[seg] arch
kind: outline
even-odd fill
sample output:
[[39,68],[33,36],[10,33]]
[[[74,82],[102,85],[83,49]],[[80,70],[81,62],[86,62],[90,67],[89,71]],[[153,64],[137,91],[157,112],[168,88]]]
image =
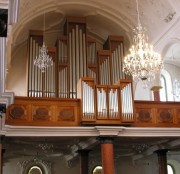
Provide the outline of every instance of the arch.
[[173,166],[172,166],[169,164],[167,164],[167,168],[168,174],[174,174]]
[[43,169],[40,168],[42,167],[40,167],[36,165],[31,167],[30,168],[28,172],[28,174],[32,174],[36,173],[37,174],[43,174]]
[[[169,160],[167,160],[167,164],[171,166],[173,168],[174,174],[176,174],[180,173],[180,164],[177,160],[171,159]],[[168,174],[169,174],[169,173],[168,172]]]
[[[166,99],[167,102],[168,101],[172,101],[174,100],[172,92],[172,83],[171,76],[169,72],[167,70],[163,69],[161,72],[161,77],[163,81],[161,84],[163,89],[161,90],[160,91],[160,100],[162,97],[162,99]],[[162,100],[164,101],[166,101],[164,100]],[[167,97],[164,97],[165,96]]]
[[92,174],[102,174],[102,166],[96,165],[98,166],[95,166],[92,172]]
[[[14,43],[22,33],[22,31],[27,24],[31,21],[40,16],[43,16],[44,13],[54,12],[59,13],[63,16],[63,20],[64,19],[66,11],[66,9],[74,9],[70,11],[74,12],[75,7],[78,6],[84,6],[84,9],[89,8],[93,10],[90,10],[95,12],[93,14],[92,11],[90,15],[99,15],[108,20],[113,22],[114,23],[118,26],[119,26],[119,31],[121,28],[121,31],[125,33],[122,33],[129,38],[130,38],[129,33],[123,31],[131,31],[133,27],[133,23],[132,18],[128,17],[127,13],[124,12],[127,10],[121,11],[117,9],[113,9],[109,4],[101,3],[88,3],[82,0],[78,0],[80,1],[57,1],[57,5],[55,7],[53,3],[52,3],[48,1],[39,1],[39,3],[33,4],[33,2],[29,3],[29,4],[24,3],[22,6],[27,9],[19,21],[22,25],[17,25],[19,26],[14,29],[13,39],[14,37]],[[88,13],[84,13],[83,11],[82,15],[87,16],[90,14]],[[28,9],[28,5],[29,7],[31,4],[31,8]],[[29,14],[33,14],[30,17]]]
[[21,168],[21,173],[24,174],[31,174],[31,173],[33,170],[39,172],[38,174],[41,174],[42,171],[42,174],[51,174],[51,162],[45,161],[38,158],[34,157],[34,159],[30,160],[21,161],[19,164]]
[[163,60],[166,55],[168,51],[173,44],[179,43],[180,45],[180,39],[176,38],[171,38],[166,42],[166,46],[165,44],[161,52],[161,56],[163,57]]

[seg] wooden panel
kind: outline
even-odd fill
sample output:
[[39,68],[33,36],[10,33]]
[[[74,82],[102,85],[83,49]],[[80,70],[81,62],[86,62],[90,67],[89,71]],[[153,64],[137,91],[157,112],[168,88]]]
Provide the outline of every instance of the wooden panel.
[[[70,99],[48,98],[22,97],[15,97],[15,103],[11,105],[7,108],[6,117],[6,124],[10,125],[33,126],[70,126],[93,125],[127,125],[133,127],[180,127],[180,102],[166,102],[144,101],[134,101],[134,106],[135,118],[133,121],[129,122],[122,120],[122,115],[121,111],[117,117],[113,117],[117,115],[111,114],[109,115],[111,107],[109,106],[115,106],[107,103],[107,118],[103,119],[97,118],[97,112],[91,120],[88,115],[87,119],[83,117],[83,110],[82,99],[83,95],[81,87],[79,93],[78,97],[81,99]],[[80,80],[87,80],[87,84],[96,88],[92,78],[84,78]],[[107,89],[117,89],[117,86],[106,86]],[[95,104],[97,99],[95,94]],[[95,105],[95,112],[97,109]],[[100,88],[100,85],[96,86]],[[82,84],[82,81],[79,82]],[[103,87],[105,86],[101,85]],[[119,104],[122,105],[122,103]]]
[[21,97],[15,97],[15,104],[12,105],[8,107],[6,117],[6,124],[13,125],[44,126],[78,126],[80,123],[80,100],[76,99],[73,99],[45,98]]
[[157,127],[179,127],[180,125],[180,103],[178,102],[164,102],[146,101],[136,101],[134,102],[135,106],[135,113],[136,118],[135,123],[132,124],[132,126],[137,126],[152,127],[156,126]]

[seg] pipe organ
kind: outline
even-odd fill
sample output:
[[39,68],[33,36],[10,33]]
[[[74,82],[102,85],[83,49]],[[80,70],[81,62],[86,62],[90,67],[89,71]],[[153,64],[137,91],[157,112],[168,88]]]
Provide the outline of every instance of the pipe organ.
[[132,85],[132,81],[130,80],[119,80],[117,84],[115,85],[99,85],[95,83],[95,79],[91,78],[81,78],[78,83],[78,96],[81,100],[82,118],[82,122],[89,122],[96,121],[96,122],[104,120],[104,124],[105,123],[110,120],[115,122],[116,124],[118,119],[122,123],[129,123],[134,122],[134,106],[133,102]]
[[97,67],[96,69],[97,61],[97,57],[96,59],[97,55],[96,57],[97,52],[96,47],[96,40],[88,37],[88,51],[87,49],[88,53],[88,58],[87,56],[88,60],[88,70],[87,74],[88,72],[88,77],[91,77],[96,79],[97,77]]
[[34,66],[34,61],[37,56],[39,56],[39,50],[42,45],[43,40],[42,33],[43,32],[31,31],[30,30],[29,43],[28,49],[29,51],[28,72],[28,96],[33,97],[55,97],[56,95],[56,90],[55,85],[56,87],[56,82],[55,77],[56,79],[56,72],[55,74],[56,68],[55,69],[56,63],[56,59],[55,61],[56,53],[56,48],[54,47],[48,47],[48,53],[52,58],[54,63],[53,66],[48,68],[45,73],[41,73],[41,70],[36,66]]
[[119,84],[121,84],[121,104],[122,110],[121,108],[122,112],[122,119],[127,121],[127,122],[131,120],[132,120],[132,118],[134,114],[133,100],[133,96],[132,92],[133,88],[132,83],[128,83],[131,81],[127,80],[122,81],[124,82],[119,81]]
[[[49,53],[52,57],[54,62],[53,66],[48,68],[45,73],[41,73],[41,71],[33,65],[34,60],[38,55],[39,51],[39,47],[42,46],[43,38],[43,32],[37,31],[30,31],[29,38],[29,57],[28,70],[29,74],[28,79],[28,96],[35,97],[47,97],[70,98],[77,98],[77,90],[78,92],[77,84],[80,78],[84,77],[95,78],[98,85],[112,85],[116,83],[119,79],[123,79],[127,78],[124,74],[122,70],[122,63],[124,52],[123,37],[119,36],[109,36],[103,46],[103,50],[97,50],[96,45],[97,44],[95,39],[88,36],[86,20],[84,17],[68,17],[64,26],[64,36],[58,36],[55,46],[56,47],[48,48]],[[97,88],[97,91],[92,93],[98,93],[98,99],[106,99],[102,102],[110,102],[109,106],[111,110],[112,114],[110,114],[116,116],[117,109],[111,106],[117,104],[117,98],[118,92],[114,88],[113,90],[101,88]],[[105,103],[99,102],[97,106],[99,110],[99,115],[104,117],[107,115],[107,111],[104,110]],[[110,90],[112,95],[111,97],[105,96],[106,90]],[[87,88],[89,88],[88,95],[92,94],[91,88],[88,84],[84,84],[84,86],[88,85]]]

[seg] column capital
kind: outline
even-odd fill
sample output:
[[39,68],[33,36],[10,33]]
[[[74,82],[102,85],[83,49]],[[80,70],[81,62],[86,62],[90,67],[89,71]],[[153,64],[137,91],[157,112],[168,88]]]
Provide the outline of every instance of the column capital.
[[101,136],[97,138],[101,143],[102,144],[112,144],[114,140],[114,138],[112,137]]
[[153,91],[158,91],[163,88],[162,87],[162,86],[152,86],[151,89]]
[[80,149],[76,151],[78,152],[77,153],[83,156],[87,156],[91,150],[89,149]]
[[0,135],[0,143],[1,145],[4,141],[5,136],[4,135]]
[[168,149],[161,149],[154,152],[159,156],[166,156],[166,155],[168,151]]

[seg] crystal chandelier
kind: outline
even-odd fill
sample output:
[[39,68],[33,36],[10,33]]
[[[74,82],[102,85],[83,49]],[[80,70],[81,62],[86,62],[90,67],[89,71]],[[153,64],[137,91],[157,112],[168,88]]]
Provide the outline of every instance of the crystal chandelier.
[[[45,71],[48,67],[53,65],[53,63],[52,56],[51,58],[48,54],[47,46],[46,46],[44,41],[44,37],[43,38],[43,43],[42,48],[41,46],[39,50],[39,54],[38,58],[37,55],[34,61],[34,65],[38,67],[41,71],[42,72],[44,73]],[[43,37],[45,32],[45,13],[44,15],[44,28]]]
[[146,34],[146,29],[141,25],[139,16],[138,1],[136,0],[138,19],[138,26],[134,29],[133,30],[134,35],[133,38],[133,44],[129,50],[131,52],[125,57],[124,58],[123,67],[123,71],[128,75],[132,76],[134,81],[137,81],[141,80],[146,88],[148,84],[155,79],[155,75],[161,70],[162,66],[162,59],[160,55],[153,50],[153,46],[148,44],[148,38]]

